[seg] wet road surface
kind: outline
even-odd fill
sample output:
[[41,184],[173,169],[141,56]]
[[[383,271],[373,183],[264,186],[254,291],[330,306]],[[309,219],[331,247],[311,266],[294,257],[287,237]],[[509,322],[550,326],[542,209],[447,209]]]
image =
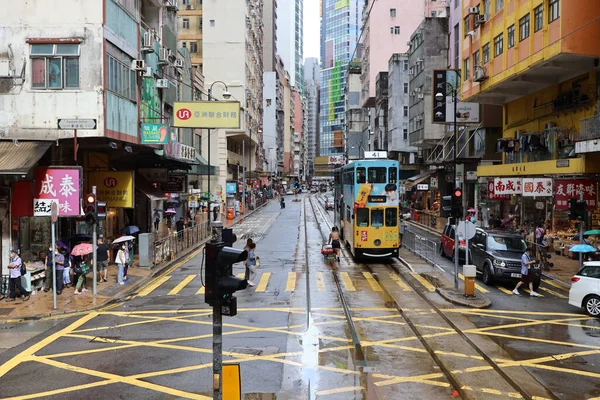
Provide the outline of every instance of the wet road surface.
[[[584,399],[600,396],[599,322],[586,317],[558,298],[540,308],[528,300],[549,301],[550,296],[539,299],[505,297],[488,310],[463,309],[449,305],[426,287],[408,268],[393,260],[386,264],[357,264],[344,252],[340,265],[325,264],[319,250],[331,225],[331,212],[325,212],[318,195],[294,203],[289,196],[285,210],[273,203],[235,227],[240,248],[248,237],[255,239],[262,263],[255,280],[257,286],[238,293],[238,316],[224,319],[224,361],[241,364],[242,390],[246,399],[397,399],[478,398]],[[211,396],[212,338],[211,311],[204,303],[201,275],[202,254],[198,254],[188,262],[171,269],[122,304],[44,326],[33,322],[13,328],[17,334],[37,329],[43,333],[0,355],[0,398],[62,398],[203,399]],[[235,265],[234,273],[243,274],[243,265]]]

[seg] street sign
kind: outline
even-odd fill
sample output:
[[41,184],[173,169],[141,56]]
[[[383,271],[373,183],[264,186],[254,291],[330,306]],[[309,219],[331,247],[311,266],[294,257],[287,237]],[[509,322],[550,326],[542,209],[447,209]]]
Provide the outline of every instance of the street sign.
[[420,191],[428,191],[429,189],[429,185],[427,184],[417,184],[417,190]]
[[58,129],[69,130],[95,130],[97,126],[97,119],[58,119]]
[[56,223],[57,222],[59,213],[58,204],[56,201],[53,201],[51,207],[51,219],[52,223]]
[[364,158],[367,159],[387,159],[387,151],[369,151],[364,153]]
[[476,227],[472,222],[464,221],[460,221],[457,228],[458,237],[461,238],[466,238],[471,239],[475,236],[476,232]]

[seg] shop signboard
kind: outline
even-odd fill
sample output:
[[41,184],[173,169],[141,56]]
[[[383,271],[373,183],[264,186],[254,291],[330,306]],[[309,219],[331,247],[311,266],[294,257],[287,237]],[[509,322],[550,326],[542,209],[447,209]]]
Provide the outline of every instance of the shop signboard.
[[523,187],[523,197],[549,197],[553,196],[553,182],[552,178],[523,178],[522,189]]
[[331,165],[345,165],[346,163],[346,159],[344,155],[330,155],[328,160],[328,164]]
[[133,171],[104,171],[100,172],[90,172],[89,175],[90,186],[96,186],[97,190],[97,197],[98,201],[103,201],[107,203],[107,207],[116,208],[132,208],[134,203],[134,184]]
[[166,183],[161,184],[161,190],[165,192],[174,193],[180,193],[185,192],[185,188],[186,176],[184,175],[172,175],[167,177],[168,178]]
[[237,186],[236,182],[227,182],[226,185],[226,193],[229,194],[235,194],[237,191]]
[[57,199],[39,199],[35,198],[33,206],[33,215],[37,217],[38,216],[51,216],[52,206],[57,203]]
[[189,163],[196,163],[196,150],[194,147],[183,144],[179,142],[174,141],[164,146],[164,156],[167,158]]
[[574,198],[579,199],[582,192],[583,192],[583,198],[586,202],[588,210],[596,209],[597,205],[597,182],[590,180],[575,179],[577,180],[555,180],[555,191],[554,195],[555,199],[555,210],[568,210],[569,199]]
[[494,178],[494,195],[505,195],[522,194],[522,178],[510,177],[505,177],[501,178]]
[[188,198],[188,206],[192,208],[196,208],[199,206],[198,197],[197,195],[189,195]]
[[198,101],[194,102],[174,102],[174,127],[193,128],[215,128],[213,129],[224,128],[239,129],[241,113],[240,110],[240,102],[236,101]]
[[141,127],[141,144],[168,144],[169,140],[169,125],[165,124],[144,123]]
[[[50,216],[51,208],[51,201],[58,201],[59,212],[61,216],[79,216],[81,209],[81,195],[80,180],[81,176],[79,168],[36,168],[35,173],[36,188],[34,198],[38,200],[52,200],[49,202],[45,201],[39,204],[40,209],[43,205],[47,204],[48,213],[43,215]],[[35,214],[35,204],[34,202],[34,216]]]
[[508,200],[510,199],[510,195],[499,195],[495,193],[495,182],[491,180],[488,183],[488,200],[493,201]]

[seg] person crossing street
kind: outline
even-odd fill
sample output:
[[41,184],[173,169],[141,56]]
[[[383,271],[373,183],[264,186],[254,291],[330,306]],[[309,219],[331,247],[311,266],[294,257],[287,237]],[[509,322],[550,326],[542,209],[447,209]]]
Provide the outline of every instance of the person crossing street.
[[536,262],[531,256],[533,251],[531,247],[528,247],[524,254],[522,255],[521,260],[521,274],[522,276],[521,281],[518,282],[513,292],[516,295],[520,295],[519,288],[524,284],[528,284],[530,291],[530,297],[541,297],[538,293],[534,291],[533,287],[533,283],[530,271],[530,266]]

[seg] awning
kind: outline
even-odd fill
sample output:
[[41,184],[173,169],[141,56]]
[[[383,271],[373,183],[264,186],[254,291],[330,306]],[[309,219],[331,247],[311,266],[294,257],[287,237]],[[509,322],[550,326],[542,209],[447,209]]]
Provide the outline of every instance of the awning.
[[427,171],[425,172],[420,174],[409,178],[405,184],[405,187],[410,188],[422,182],[430,177],[435,171]]
[[198,163],[192,167],[188,174],[193,175],[216,175],[216,170],[215,166],[208,166],[208,162],[205,158],[198,154],[196,154],[196,159]]
[[147,180],[140,174],[136,172],[135,177],[135,188],[144,194],[151,200],[165,200],[169,198],[165,196],[165,193],[154,187],[152,183]]
[[36,164],[54,142],[35,142],[1,141],[0,144],[0,174],[27,174],[32,167]]

